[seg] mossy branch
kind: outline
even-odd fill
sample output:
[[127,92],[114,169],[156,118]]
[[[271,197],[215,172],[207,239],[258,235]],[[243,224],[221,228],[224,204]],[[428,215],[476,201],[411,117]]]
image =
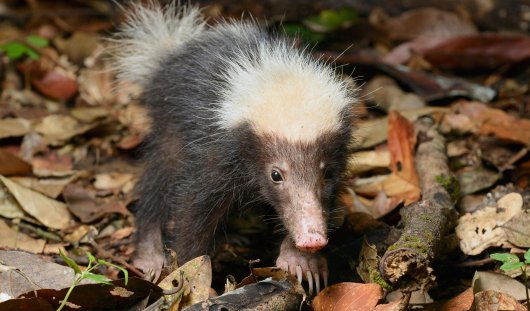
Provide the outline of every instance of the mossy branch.
[[422,192],[422,200],[405,207],[401,211],[402,220],[404,227],[403,232],[398,241],[389,247],[381,260],[379,269],[381,273],[390,283],[406,292],[429,288],[434,279],[432,264],[434,258],[438,255],[442,239],[449,230],[453,227],[456,214],[454,209],[454,205],[458,197],[458,183],[452,174],[447,163],[445,138],[438,133],[436,125],[430,118],[421,118],[415,124],[418,137],[418,144],[415,163],[420,179],[420,185]]

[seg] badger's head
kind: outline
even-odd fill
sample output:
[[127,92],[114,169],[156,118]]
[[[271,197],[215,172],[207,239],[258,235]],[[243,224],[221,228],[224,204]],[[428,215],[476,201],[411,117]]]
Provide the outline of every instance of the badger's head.
[[333,201],[344,164],[347,145],[350,139],[351,111],[353,96],[346,83],[338,78],[331,68],[280,42],[276,45],[263,47],[253,61],[243,59],[233,63],[227,74],[229,83],[219,107],[220,125],[227,129],[239,129],[243,134],[242,150],[253,179],[260,185],[260,192],[275,208],[298,249],[309,252],[317,251],[327,245],[327,215]]

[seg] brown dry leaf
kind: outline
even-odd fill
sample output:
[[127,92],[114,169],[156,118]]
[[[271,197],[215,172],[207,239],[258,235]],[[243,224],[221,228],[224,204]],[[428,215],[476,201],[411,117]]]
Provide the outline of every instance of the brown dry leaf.
[[456,296],[451,299],[442,305],[440,311],[469,311],[472,305],[474,298],[473,292],[473,288],[468,288],[468,289]]
[[349,156],[347,165],[346,174],[348,176],[353,176],[378,168],[386,168],[390,166],[390,155],[389,151],[385,149],[386,150],[367,151],[363,151],[354,153]]
[[490,108],[486,105],[480,102],[472,101],[460,101],[452,106],[453,113],[447,114],[444,120],[444,126],[452,130],[456,130],[463,133],[470,131],[480,135],[492,135],[500,139],[504,139],[521,143],[530,146],[530,120],[522,118],[515,117],[499,109]]
[[77,184],[69,184],[64,189],[62,193],[70,211],[84,223],[89,223],[101,218],[102,217],[107,214],[114,213],[118,213],[124,215],[128,215],[129,213],[124,203],[119,201],[107,200],[97,200],[95,193],[84,188]]
[[[387,139],[388,127],[388,117],[385,117],[366,121],[360,121],[357,125],[357,129],[353,132],[352,141],[357,148],[364,149],[374,146],[383,142]],[[450,111],[446,108],[442,107],[427,107],[422,109],[414,109],[402,111],[400,112],[402,116],[413,122],[421,116],[428,115],[439,112],[444,113]]]
[[470,22],[463,19],[455,13],[430,7],[409,10],[396,17],[391,18],[385,21],[384,27],[387,32],[391,40],[410,40],[420,36],[431,37],[451,37],[460,35],[476,33],[476,27]]
[[31,237],[8,226],[1,218],[0,220],[0,247],[5,247],[16,248],[38,254],[43,252],[46,241],[43,239],[34,239]]
[[117,145],[120,149],[127,150],[132,149],[140,145],[140,144],[143,140],[143,136],[138,134],[134,134],[130,135],[123,136],[120,140],[117,144]]
[[57,198],[61,193],[65,186],[69,184],[78,177],[75,175],[70,176],[54,178],[47,178],[25,177],[11,177],[12,180],[28,188],[30,188],[43,194],[51,198]]
[[434,47],[456,36],[476,33],[477,31],[474,25],[468,21],[461,18],[454,13],[433,8],[428,7],[411,10],[405,12],[399,16],[389,19],[385,22],[384,26],[392,40],[410,40],[396,47],[384,56],[384,61],[391,64],[402,64],[408,62],[413,54],[420,55]]
[[0,216],[8,218],[26,219],[28,217],[27,215],[20,206],[16,200],[9,192],[9,190],[0,184]]
[[81,124],[73,117],[66,115],[59,115],[57,114],[48,116],[42,119],[38,123],[34,125],[34,130],[42,135],[48,143],[60,143],[73,137],[84,133],[98,125],[97,123],[87,124]]
[[79,108],[74,108],[70,110],[71,115],[77,119],[83,122],[88,123],[92,123],[98,120],[106,117],[109,115],[109,111],[107,109],[100,107],[77,107]]
[[389,175],[382,175],[359,179],[355,179],[354,190],[355,192],[361,195],[371,197],[377,197],[382,191],[387,196],[398,201],[412,201],[417,200],[419,196],[418,187],[408,181],[393,173]]
[[179,282],[180,278],[180,272],[184,271],[184,283],[182,289],[174,295],[165,296],[166,301],[172,301],[171,310],[180,310],[186,307],[207,299],[209,295],[212,278],[211,262],[208,256],[200,256],[186,263],[170,274],[159,283],[158,286],[165,290],[174,289],[174,282]]
[[65,39],[58,36],[53,40],[56,47],[62,52],[67,55],[70,60],[78,64],[82,64],[84,60],[92,54],[96,49],[100,43],[100,39],[98,34],[94,33],[88,33],[84,32],[76,31],[69,38]]
[[120,240],[128,237],[131,236],[134,231],[134,228],[132,227],[127,227],[119,229],[112,233],[111,238],[114,240]]
[[387,112],[394,110],[401,111],[411,109],[420,109],[426,107],[426,102],[419,96],[417,94],[404,92],[394,80],[386,76],[379,75],[371,79],[362,89],[360,97],[365,97],[377,107]]
[[95,175],[94,188],[101,190],[109,190],[122,189],[127,183],[132,181],[135,175],[130,174],[115,172],[111,172],[109,173],[103,173]]
[[482,167],[471,167],[456,173],[460,186],[460,194],[463,195],[471,194],[481,190],[486,189],[494,185],[499,179],[501,177],[499,173],[486,169]]
[[514,245],[519,247],[530,248],[530,226],[527,224],[530,224],[530,214],[527,210],[523,210],[520,214],[513,218],[502,226],[506,234],[508,242]]
[[72,243],[79,243],[83,238],[89,234],[93,234],[97,233],[97,229],[95,227],[83,224],[80,225],[75,227],[74,231],[73,231],[65,236],[65,240]]
[[19,184],[7,178],[0,175],[0,180],[13,196],[24,211],[35,218],[47,227],[55,229],[64,229],[73,223],[73,219],[66,206],[64,203],[51,199],[38,192],[34,191]]
[[72,157],[68,155],[60,155],[53,152],[49,152],[43,155],[35,156],[32,161],[34,175],[41,177],[47,177],[51,176],[58,177],[70,176],[76,173],[73,169],[73,164]]
[[344,282],[333,285],[325,289],[317,295],[313,301],[313,307],[315,311],[366,311],[373,310],[379,301],[383,296],[382,288],[376,284],[370,284],[348,283]]
[[151,121],[148,114],[147,110],[143,107],[135,104],[132,104],[127,106],[123,109],[118,112],[118,118],[121,124],[127,126],[132,133],[136,133],[143,137],[148,133],[151,125]]
[[22,158],[28,161],[33,158],[34,155],[38,153],[47,151],[47,146],[45,141],[43,137],[39,134],[35,132],[32,132],[26,135],[25,135],[20,146],[20,154]]
[[[361,278],[365,283],[372,283],[376,281],[375,278],[380,278],[379,274],[373,272],[378,270],[378,265],[381,258],[378,255],[376,246],[369,243],[365,237],[363,240],[360,252],[359,253],[359,263],[356,268],[356,271]],[[377,228],[377,223],[373,224],[370,224],[361,230],[372,229]],[[356,232],[361,232],[358,227]],[[362,232],[364,235],[367,231]],[[349,220],[351,220],[351,216],[350,214]]]
[[[0,273],[0,292],[6,292],[11,293],[15,296],[25,293],[33,291],[35,286],[38,288],[57,289],[68,288],[71,284],[74,277],[74,271],[70,267],[61,265],[44,260],[39,256],[22,251],[10,250],[0,250],[0,260],[3,264],[17,268],[22,273]],[[83,284],[92,283],[94,282],[87,279],[80,282]]]
[[476,310],[485,311],[500,311],[504,310],[521,311],[527,311],[527,308],[521,304],[510,295],[505,293],[498,292],[491,290],[487,290],[475,294],[475,299],[473,304]]
[[518,281],[504,274],[486,271],[476,271],[472,281],[472,288],[475,293],[490,290],[501,292],[509,294],[518,300],[526,300],[526,289],[525,285]]
[[0,139],[10,137],[18,137],[23,136],[31,131],[31,124],[28,120],[24,119],[16,118],[12,118],[8,119],[4,119],[0,120]]
[[33,171],[31,165],[22,159],[14,153],[4,149],[0,148],[0,175],[10,176],[13,175],[24,175],[29,174]]
[[113,85],[113,77],[112,72],[109,68],[97,67],[96,68],[82,69],[79,76],[78,81],[80,84],[80,97],[89,104],[94,106],[98,105],[101,106],[105,106],[115,102],[115,89]]

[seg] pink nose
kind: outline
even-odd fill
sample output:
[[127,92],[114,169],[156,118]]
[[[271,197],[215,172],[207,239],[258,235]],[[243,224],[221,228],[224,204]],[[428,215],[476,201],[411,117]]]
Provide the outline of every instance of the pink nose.
[[328,242],[327,238],[326,238],[320,234],[316,233],[312,233],[310,234],[306,234],[295,240],[296,248],[304,252],[308,252],[312,253],[318,251],[326,246]]

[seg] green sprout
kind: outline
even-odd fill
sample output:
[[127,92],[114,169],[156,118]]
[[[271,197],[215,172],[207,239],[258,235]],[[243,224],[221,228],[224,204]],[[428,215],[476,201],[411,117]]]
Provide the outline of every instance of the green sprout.
[[527,285],[527,281],[528,277],[526,273],[526,269],[530,263],[530,249],[525,252],[524,257],[524,262],[520,261],[519,257],[513,254],[507,253],[495,253],[490,255],[490,258],[499,261],[503,263],[499,268],[504,271],[509,271],[519,269],[521,270],[526,291],[526,296],[527,310],[530,311],[530,304],[529,291]]
[[5,53],[8,58],[13,61],[20,59],[25,56],[29,57],[30,59],[37,60],[40,58],[40,54],[34,48],[43,48],[48,46],[50,42],[46,39],[35,35],[31,35],[26,37],[24,41],[13,41],[0,45],[0,51]]
[[339,10],[322,10],[319,14],[311,16],[306,19],[301,23],[287,23],[282,25],[283,31],[288,35],[300,38],[302,40],[307,43],[315,44],[324,40],[327,34],[330,34],[342,28],[346,28],[359,21],[359,15],[357,11],[351,8],[343,8]]
[[92,271],[96,269],[101,265],[111,266],[116,268],[123,272],[125,280],[125,286],[128,282],[128,271],[121,267],[106,261],[100,259],[96,260],[96,259],[90,252],[86,251],[87,256],[89,260],[89,263],[85,270],[82,271],[75,261],[70,258],[66,255],[60,250],[60,255],[63,260],[75,271],[74,280],[72,284],[68,290],[57,311],[62,310],[71,294],[76,286],[80,284],[84,279],[88,279],[100,284],[113,285],[107,278],[103,275],[92,273]]

